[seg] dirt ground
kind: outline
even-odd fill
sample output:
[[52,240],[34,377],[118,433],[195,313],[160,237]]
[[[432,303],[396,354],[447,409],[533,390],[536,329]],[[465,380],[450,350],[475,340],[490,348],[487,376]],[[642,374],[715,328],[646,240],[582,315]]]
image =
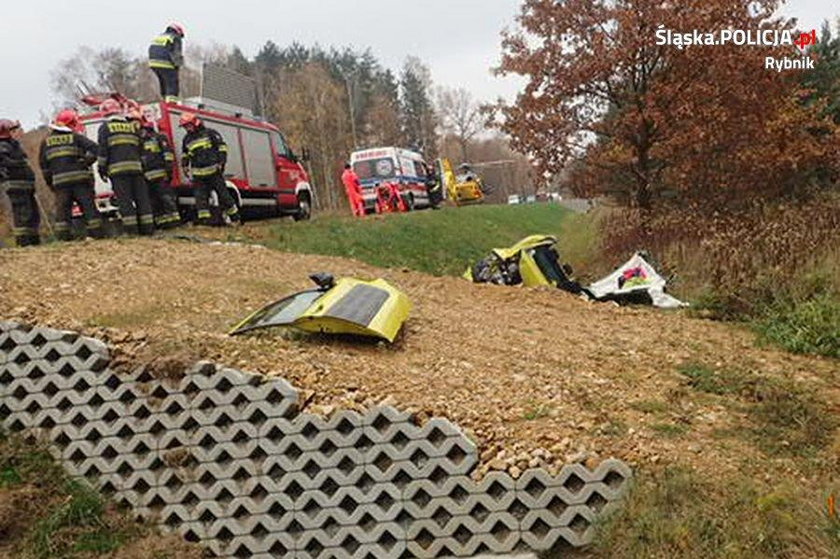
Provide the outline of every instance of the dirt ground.
[[[688,317],[685,313],[590,303],[556,290],[535,290],[471,284],[456,278],[438,278],[405,270],[382,270],[347,259],[279,253],[258,246],[211,244],[157,239],[82,243],[0,251],[0,318],[73,329],[110,341],[121,360],[138,361],[173,355],[204,359],[268,375],[282,376],[304,391],[309,411],[327,414],[337,407],[363,408],[382,401],[415,411],[421,420],[436,414],[460,424],[480,446],[482,460],[476,476],[492,469],[506,469],[516,477],[523,468],[541,465],[553,470],[570,461],[595,462],[613,455],[641,467],[687,462],[711,475],[733,471],[760,452],[744,442],[712,436],[737,424],[736,412],[705,399],[686,397],[685,380],[676,368],[691,361],[719,369],[736,368],[789,377],[813,386],[838,403],[838,362],[758,347],[753,334],[742,328]],[[364,277],[384,277],[409,295],[415,306],[401,338],[392,346],[270,332],[247,337],[230,338],[225,331],[251,311],[292,291],[310,286],[308,274],[321,271]],[[679,427],[680,436],[664,436],[653,425],[664,421]]]

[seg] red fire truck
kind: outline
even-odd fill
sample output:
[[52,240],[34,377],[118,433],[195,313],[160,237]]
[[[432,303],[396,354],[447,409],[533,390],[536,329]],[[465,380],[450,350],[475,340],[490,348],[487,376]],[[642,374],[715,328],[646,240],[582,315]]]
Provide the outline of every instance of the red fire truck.
[[[249,110],[213,101],[194,98],[178,103],[156,103],[142,106],[143,113],[157,121],[160,132],[168,136],[176,152],[176,161],[180,163],[182,142],[185,132],[177,123],[184,112],[195,112],[207,126],[220,132],[228,147],[228,158],[225,172],[227,185],[243,216],[247,218],[289,215],[296,220],[310,219],[314,195],[308,174],[300,157],[293,152],[278,128],[253,116]],[[191,217],[195,204],[192,186],[177,163],[172,185],[175,189],[182,216]],[[110,184],[100,179],[96,172],[97,203],[102,214],[112,216],[118,215]],[[82,116],[86,135],[96,142],[98,130],[105,117],[98,111]],[[217,205],[214,195],[211,204]]]

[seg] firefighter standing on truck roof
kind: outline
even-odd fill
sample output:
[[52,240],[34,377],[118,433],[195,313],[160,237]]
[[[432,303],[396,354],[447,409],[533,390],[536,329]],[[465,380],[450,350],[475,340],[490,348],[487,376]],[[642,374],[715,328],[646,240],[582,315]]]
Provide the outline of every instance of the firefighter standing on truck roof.
[[39,229],[40,221],[39,209],[35,197],[35,176],[28,162],[27,157],[18,140],[23,133],[19,122],[6,119],[0,119],[0,192],[5,191],[9,198],[12,206],[13,232],[18,246],[40,245]]
[[55,192],[57,211],[55,226],[56,236],[61,240],[72,240],[71,226],[74,201],[78,204],[83,213],[88,235],[100,239],[102,231],[102,222],[95,204],[94,177],[91,167],[97,159],[98,145],[79,132],[79,117],[75,110],[68,109],[60,112],[50,126],[50,132],[40,145],[39,161],[46,183]]
[[156,226],[162,229],[173,228],[181,222],[174,194],[170,185],[173,174],[175,155],[165,134],[158,133],[152,120],[144,116],[141,120],[141,138],[143,142],[143,165],[145,173],[145,178],[148,185]]
[[183,26],[177,23],[171,23],[162,34],[154,38],[149,48],[149,66],[156,75],[160,84],[161,96],[165,102],[179,102],[179,69],[183,62],[182,49],[182,43],[185,33]]
[[222,212],[234,222],[241,221],[236,203],[227,189],[224,177],[224,171],[227,159],[227,147],[221,135],[215,130],[205,127],[202,121],[194,113],[184,113],[180,119],[180,125],[187,130],[182,146],[182,166],[191,178],[194,187],[196,208],[198,223],[206,224],[210,223],[211,213],[209,207],[209,194],[211,190],[216,193]]
[[137,124],[127,119],[120,104],[116,100],[110,99],[102,103],[100,110],[108,119],[100,126],[98,134],[99,146],[98,171],[103,180],[110,180],[117,202],[125,232],[132,234],[151,235],[154,231],[154,222],[148,189],[143,174],[141,155],[141,141]]

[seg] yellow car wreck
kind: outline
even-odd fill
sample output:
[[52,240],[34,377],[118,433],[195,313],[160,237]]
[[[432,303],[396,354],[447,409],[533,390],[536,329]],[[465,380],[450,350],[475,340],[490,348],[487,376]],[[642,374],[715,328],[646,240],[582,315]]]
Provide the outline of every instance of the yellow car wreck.
[[557,241],[556,237],[549,235],[532,235],[507,248],[496,248],[486,257],[467,269],[463,277],[476,283],[490,283],[502,285],[523,285],[527,287],[552,286],[574,293],[581,293],[581,286],[572,279],[572,270],[568,265],[561,265],[556,247]]
[[239,335],[255,330],[281,326],[312,333],[356,335],[381,339],[393,343],[413,306],[406,295],[381,279],[366,281],[353,278],[342,278],[335,280],[330,274],[315,274],[309,277],[317,284],[317,288],[296,293],[266,306],[252,314],[233,328],[229,335]]

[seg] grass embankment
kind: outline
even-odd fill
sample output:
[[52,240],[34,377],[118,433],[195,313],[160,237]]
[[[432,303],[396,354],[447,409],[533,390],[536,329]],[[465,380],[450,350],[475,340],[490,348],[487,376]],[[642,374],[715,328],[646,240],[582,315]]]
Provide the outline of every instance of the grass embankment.
[[[743,417],[739,426],[714,433],[719,442],[741,439],[760,449],[765,458],[759,461],[744,461],[739,475],[708,479],[701,478],[686,465],[668,465],[662,470],[640,472],[627,504],[603,525],[594,552],[594,557],[766,558],[827,558],[840,557],[840,520],[832,502],[840,493],[840,479],[837,461],[838,442],[837,437],[838,418],[823,396],[793,380],[775,378],[752,371],[734,371],[697,363],[689,363],[678,369],[685,379],[685,390],[673,396],[675,406],[688,399],[697,402],[710,402],[733,411]],[[650,408],[650,413],[665,414],[665,410]]]
[[561,235],[564,220],[571,214],[568,210],[556,205],[541,204],[516,206],[479,206],[377,216],[360,219],[344,216],[318,216],[308,223],[281,222],[270,227],[261,241],[277,250],[353,258],[381,267],[404,267],[436,275],[460,275],[470,263],[487,254],[491,248],[507,246],[531,234],[540,233]]
[[104,499],[83,480],[70,480],[44,449],[23,441],[19,438],[0,433],[0,558],[32,559],[109,557],[115,559],[185,559],[201,557],[199,550],[191,548],[177,538],[161,538],[148,526],[134,522]]

